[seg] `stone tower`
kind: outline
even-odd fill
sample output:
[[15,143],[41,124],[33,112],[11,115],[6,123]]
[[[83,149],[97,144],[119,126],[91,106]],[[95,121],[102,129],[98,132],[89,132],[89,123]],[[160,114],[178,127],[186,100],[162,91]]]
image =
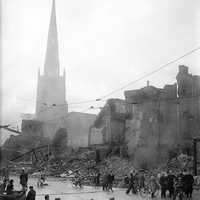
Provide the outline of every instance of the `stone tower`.
[[62,76],[60,75],[59,62],[58,39],[57,34],[56,15],[55,4],[55,0],[53,0],[51,15],[48,34],[47,45],[44,67],[44,73],[42,76],[38,70],[38,82],[37,91],[36,114],[36,119],[45,122],[55,119],[59,119],[67,115],[68,109],[67,103],[65,99],[65,70]]

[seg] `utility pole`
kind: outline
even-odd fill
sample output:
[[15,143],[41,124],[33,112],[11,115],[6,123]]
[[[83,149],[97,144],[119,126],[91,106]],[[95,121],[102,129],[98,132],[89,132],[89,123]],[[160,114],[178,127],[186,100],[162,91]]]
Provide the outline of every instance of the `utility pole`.
[[48,159],[47,163],[48,161],[47,166],[47,170],[49,174],[49,152],[50,154],[49,147],[49,143],[48,145]]
[[193,138],[193,173],[196,177],[197,175],[197,163],[198,165],[197,158],[197,143],[199,142],[200,144],[200,138]]
[[196,139],[193,139],[193,172],[196,177],[197,173],[197,148],[196,150],[197,143]]

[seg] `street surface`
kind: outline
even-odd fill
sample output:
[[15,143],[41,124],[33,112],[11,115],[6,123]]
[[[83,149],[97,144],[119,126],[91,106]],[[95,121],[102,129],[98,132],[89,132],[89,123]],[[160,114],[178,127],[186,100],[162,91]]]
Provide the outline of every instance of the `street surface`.
[[[51,195],[50,196],[50,200],[54,200],[54,199],[59,197],[62,200],[92,200],[90,199],[97,200],[109,200],[109,198],[113,197],[117,200],[144,200],[149,198],[143,198],[139,196],[130,194],[130,195],[125,194],[125,190],[116,188],[113,193],[111,192],[104,192],[103,193],[102,188],[97,188],[86,186],[85,185],[83,189],[80,189],[74,188],[69,180],[65,180],[58,178],[47,178],[47,180],[48,186],[44,186],[43,188],[37,188],[37,179],[35,178],[29,178],[29,180],[28,184],[34,186],[35,189],[37,194],[36,200],[44,200],[44,196],[47,194]],[[19,181],[18,177],[14,177],[15,187],[16,189],[20,189]],[[200,198],[200,193],[198,193],[193,200],[199,200]],[[154,200],[160,200],[160,198],[154,198]]]

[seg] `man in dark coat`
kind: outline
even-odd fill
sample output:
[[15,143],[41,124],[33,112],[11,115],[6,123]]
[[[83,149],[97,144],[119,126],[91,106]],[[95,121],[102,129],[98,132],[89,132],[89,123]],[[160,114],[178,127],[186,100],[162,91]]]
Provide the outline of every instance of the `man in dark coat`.
[[24,168],[22,168],[22,173],[20,175],[20,184],[22,185],[22,189],[26,189],[27,187],[28,178],[28,174],[26,173]]
[[12,194],[14,190],[14,186],[13,182],[14,182],[12,178],[9,182],[8,186],[7,184],[6,193],[8,194]]
[[183,195],[184,184],[183,183],[183,176],[184,176],[182,172],[178,174],[175,180],[175,182],[174,187],[175,185],[174,189],[175,187],[174,191],[173,200],[176,200],[176,198],[179,194],[179,198],[181,199]]
[[112,173],[110,174],[109,172],[108,177],[108,192],[110,189],[113,193],[112,185],[113,187],[114,178],[114,174]]
[[104,174],[103,177],[102,183],[103,191],[107,191],[108,187],[108,177],[109,175],[108,174]]
[[45,195],[45,200],[49,200],[49,195],[47,195],[49,194]]
[[187,172],[186,172],[183,177],[183,190],[186,195],[187,198],[192,198],[193,189],[194,179],[191,173]]
[[33,186],[30,186],[29,189],[30,189],[27,195],[26,200],[35,200],[36,194],[35,190],[34,190]]
[[169,192],[169,197],[172,198],[174,194],[174,188],[175,190],[174,185],[176,177],[175,176],[172,172],[171,169],[168,173],[167,180],[167,189]]
[[4,177],[3,182],[0,186],[0,194],[3,194],[4,193],[6,189],[7,183],[8,180],[5,178]]
[[159,183],[161,187],[161,198],[166,198],[166,192],[168,184],[167,175],[166,177],[165,173],[162,173],[162,174],[159,180]]
[[129,178],[128,175],[125,175],[124,180],[124,187],[128,187],[129,182]]

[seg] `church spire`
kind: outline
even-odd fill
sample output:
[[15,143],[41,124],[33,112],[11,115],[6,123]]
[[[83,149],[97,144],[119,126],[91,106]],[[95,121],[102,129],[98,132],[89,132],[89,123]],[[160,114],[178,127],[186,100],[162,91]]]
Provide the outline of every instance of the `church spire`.
[[56,18],[55,1],[56,0],[53,0],[51,15],[51,19],[50,20],[48,36],[46,54],[45,58],[44,71],[44,75],[49,76],[59,76],[59,61],[58,44],[57,31]]

